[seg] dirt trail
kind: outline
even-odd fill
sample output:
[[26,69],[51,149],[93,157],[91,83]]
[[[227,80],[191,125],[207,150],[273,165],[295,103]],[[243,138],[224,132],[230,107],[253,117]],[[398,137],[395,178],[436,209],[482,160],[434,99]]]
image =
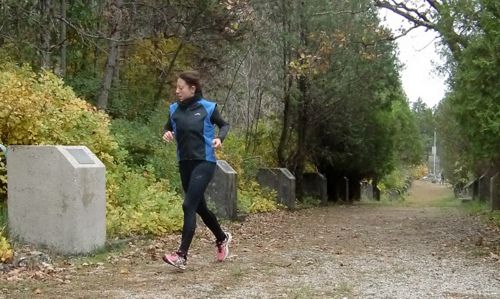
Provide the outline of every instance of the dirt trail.
[[138,242],[126,247],[123,252],[111,254],[105,261],[65,271],[62,284],[52,279],[26,281],[17,283],[1,281],[5,298],[141,298],[500,298],[500,263],[498,259],[500,244],[500,235],[497,229],[481,223],[458,208],[457,203],[443,200],[451,196],[450,190],[443,186],[417,180],[412,187],[408,200],[401,204],[360,203],[350,206],[336,206],[249,216],[245,222],[226,224],[234,236],[231,256],[227,262],[216,263],[210,233],[204,228],[199,228],[193,244],[187,271],[180,272],[162,263],[159,258],[163,250],[175,249],[179,236],[170,236],[163,239]]

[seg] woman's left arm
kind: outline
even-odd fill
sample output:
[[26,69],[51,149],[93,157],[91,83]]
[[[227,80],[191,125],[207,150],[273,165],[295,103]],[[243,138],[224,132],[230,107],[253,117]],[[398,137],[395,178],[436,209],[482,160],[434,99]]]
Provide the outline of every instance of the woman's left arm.
[[219,138],[222,143],[225,137],[226,137],[229,130],[230,126],[221,116],[216,106],[211,116],[211,122],[215,124],[219,127],[219,132],[217,137],[215,138]]

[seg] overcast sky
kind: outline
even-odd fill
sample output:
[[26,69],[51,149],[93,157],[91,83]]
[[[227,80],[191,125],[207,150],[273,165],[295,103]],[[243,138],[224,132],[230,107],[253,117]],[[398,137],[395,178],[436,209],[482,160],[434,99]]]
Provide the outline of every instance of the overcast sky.
[[[436,51],[437,34],[432,31],[426,31],[421,27],[412,31],[407,35],[398,39],[397,42],[399,49],[399,59],[405,66],[401,73],[403,87],[410,101],[414,102],[420,97],[430,107],[435,106],[443,98],[446,89],[445,78],[440,75],[436,72],[436,65],[442,65],[442,60],[439,56]],[[403,19],[397,15],[384,9],[380,11],[381,17],[387,19],[383,24],[390,28],[395,32],[403,23]]]

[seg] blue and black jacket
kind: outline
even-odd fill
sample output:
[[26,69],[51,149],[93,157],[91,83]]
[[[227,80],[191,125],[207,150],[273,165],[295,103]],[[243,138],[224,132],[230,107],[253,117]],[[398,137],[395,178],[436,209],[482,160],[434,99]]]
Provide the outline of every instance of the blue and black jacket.
[[[188,160],[205,160],[211,162],[216,162],[215,150],[212,146],[212,142],[214,138],[220,138],[222,143],[229,130],[229,124],[223,120],[217,109],[217,104],[206,100],[199,95],[195,95],[194,97],[183,101],[178,101],[170,105],[169,117],[167,122],[164,127],[164,133],[167,131],[173,131],[177,144],[177,157],[179,161]],[[219,133],[216,135],[214,124],[219,127]]]

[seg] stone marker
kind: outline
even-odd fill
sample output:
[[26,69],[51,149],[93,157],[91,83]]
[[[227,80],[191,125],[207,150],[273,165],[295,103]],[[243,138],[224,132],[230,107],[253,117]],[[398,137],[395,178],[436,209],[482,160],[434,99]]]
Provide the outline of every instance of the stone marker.
[[478,179],[475,179],[469,182],[464,186],[465,195],[466,199],[467,197],[472,199],[473,200],[477,200],[478,198],[478,188],[479,184],[478,183]]
[[322,204],[326,204],[328,200],[327,187],[327,180],[323,175],[319,173],[314,172],[312,173],[303,173],[303,190],[305,195],[314,197],[320,199]]
[[500,210],[500,173],[496,173],[490,180],[490,201],[492,206],[492,210]]
[[373,186],[369,183],[365,181],[364,181],[362,182],[361,183],[361,200],[373,200]]
[[381,200],[381,190],[377,187],[379,186],[374,186],[373,189],[373,194],[374,200],[379,201]]
[[82,146],[9,146],[9,151],[7,167],[8,179],[8,224],[11,237],[37,245],[46,246],[60,253],[67,254],[88,253],[105,245],[106,237],[106,210],[105,167],[99,159],[86,147]]
[[490,198],[490,181],[491,177],[486,174],[483,174],[478,180],[478,196],[479,200],[484,201],[489,200]]
[[219,217],[233,220],[237,218],[237,174],[231,166],[225,160],[217,160],[217,167],[215,171],[214,176],[207,189],[205,195],[207,202],[210,206],[215,208],[214,213]]
[[257,179],[258,183],[262,186],[267,187],[277,192],[277,201],[283,204],[291,209],[295,208],[296,197],[295,194],[295,177],[291,174],[289,170],[285,168],[264,168],[258,170]]

